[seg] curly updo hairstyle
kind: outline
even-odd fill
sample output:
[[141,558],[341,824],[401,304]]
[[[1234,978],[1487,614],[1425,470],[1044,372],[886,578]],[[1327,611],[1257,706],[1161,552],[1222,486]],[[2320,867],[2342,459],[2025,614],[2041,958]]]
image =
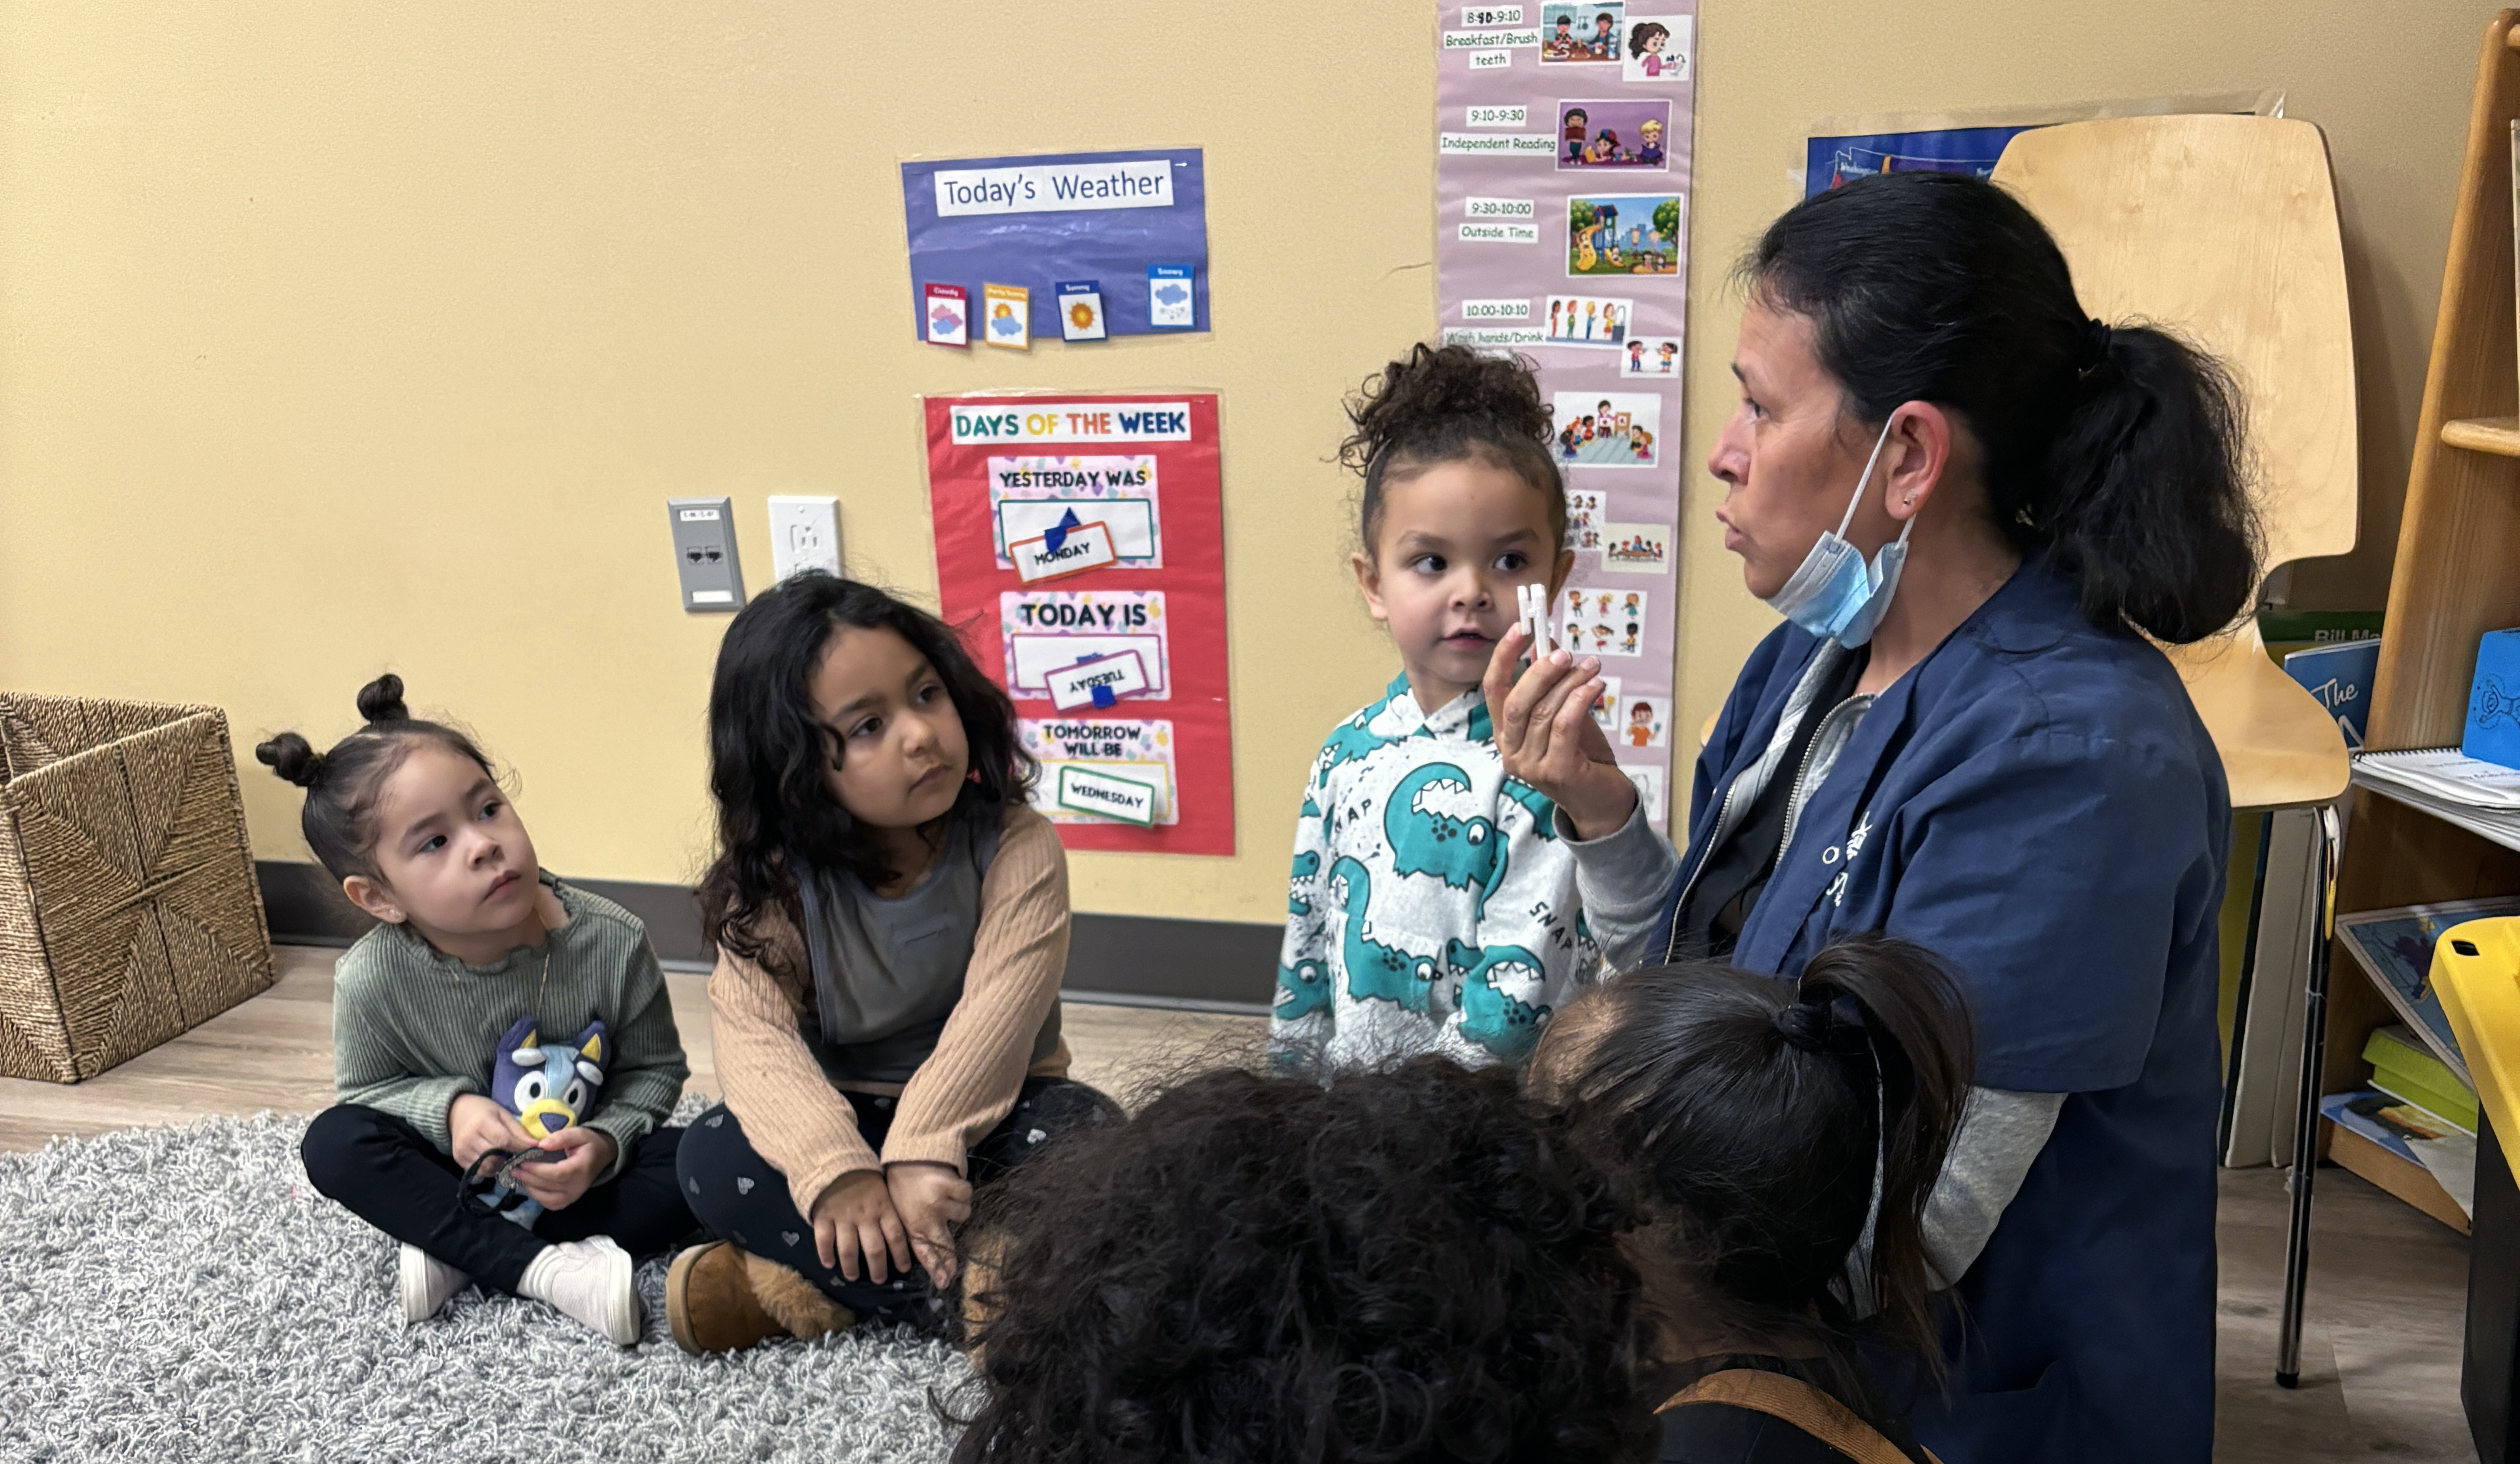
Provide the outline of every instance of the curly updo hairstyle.
[[1422,342],[1365,381],[1346,406],[1354,430],[1341,444],[1339,462],[1363,477],[1359,527],[1366,554],[1374,556],[1387,486],[1448,462],[1477,461],[1513,473],[1545,497],[1552,545],[1562,544],[1568,522],[1562,475],[1548,447],[1552,433],[1552,411],[1540,392],[1533,367],[1523,359],[1487,356],[1461,345],[1432,346]]
[[1958,412],[1980,448],[1992,520],[2024,553],[2046,550],[2076,579],[2085,615],[2104,630],[2138,629],[2168,643],[2189,643],[2214,635],[2243,612],[2257,582],[2258,525],[2249,496],[2241,395],[2216,358],[2159,328],[2089,318],[2055,240],[2022,203],[1995,184],[1958,173],[1880,173],[1812,197],[1776,219],[1739,267],[1757,300],[1811,321],[1816,354],[1868,436],[1904,402],[1929,401]]
[[256,746],[256,759],[306,793],[301,815],[301,832],[320,863],[336,880],[357,875],[376,880],[374,813],[384,783],[418,745],[431,741],[475,763],[486,776],[497,777],[492,764],[469,735],[452,727],[412,717],[404,698],[404,684],[398,676],[386,672],[361,688],[355,701],[363,726],[321,754],[297,732],[283,732]]
[[1005,1238],[973,1299],[981,1401],[953,1454],[957,1464],[1272,1464],[1290,1461],[1614,1461],[1647,1459],[1659,1433],[1638,1380],[1637,1277],[1616,1247],[1620,1219],[1603,1178],[1565,1139],[1553,1115],[1519,1094],[1511,1069],[1470,1070],[1431,1056],[1389,1069],[1330,1077],[1214,1070],[1160,1094],[1127,1122],[1068,1133],[981,1194],[977,1233]]

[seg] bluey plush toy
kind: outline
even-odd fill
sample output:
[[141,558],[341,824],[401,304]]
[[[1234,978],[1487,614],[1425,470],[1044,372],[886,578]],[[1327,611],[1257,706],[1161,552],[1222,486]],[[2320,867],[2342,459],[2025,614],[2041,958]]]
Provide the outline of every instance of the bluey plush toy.
[[[533,1016],[520,1017],[502,1037],[492,1072],[490,1096],[517,1117],[524,1131],[538,1140],[585,1120],[597,1103],[608,1054],[606,1024],[593,1021],[571,1043],[544,1044]],[[483,1203],[513,1221],[529,1229],[544,1211],[540,1203],[516,1187],[504,1172],[494,1182]]]

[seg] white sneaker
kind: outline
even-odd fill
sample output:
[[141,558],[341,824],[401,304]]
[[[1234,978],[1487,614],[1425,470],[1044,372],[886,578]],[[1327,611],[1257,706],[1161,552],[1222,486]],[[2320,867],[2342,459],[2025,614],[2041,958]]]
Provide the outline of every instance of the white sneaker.
[[520,1282],[518,1294],[547,1303],[621,1347],[635,1346],[642,1336],[643,1310],[634,1282],[634,1261],[608,1237],[599,1237],[548,1246],[532,1261]]
[[430,1256],[413,1245],[401,1245],[398,1265],[398,1294],[406,1324],[417,1324],[434,1315],[451,1296],[471,1284],[471,1276]]

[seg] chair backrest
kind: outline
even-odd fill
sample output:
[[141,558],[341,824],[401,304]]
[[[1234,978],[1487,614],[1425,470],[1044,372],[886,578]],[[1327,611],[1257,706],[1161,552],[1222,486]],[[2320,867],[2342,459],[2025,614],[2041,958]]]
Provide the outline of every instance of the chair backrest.
[[2086,310],[2113,325],[2133,319],[2167,327],[2223,359],[2241,387],[2248,418],[2265,549],[2262,572],[2298,558],[2344,554],[2357,539],[2358,430],[2350,323],[2334,190],[2323,136],[2306,121],[2250,115],[2198,114],[2112,118],[2035,129],[2012,139],[1993,174],[2038,215],[2059,242]]

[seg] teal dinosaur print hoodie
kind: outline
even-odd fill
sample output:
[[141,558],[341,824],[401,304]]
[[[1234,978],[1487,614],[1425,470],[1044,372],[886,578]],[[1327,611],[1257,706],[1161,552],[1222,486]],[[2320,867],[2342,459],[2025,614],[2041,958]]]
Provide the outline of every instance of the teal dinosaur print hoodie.
[[1375,701],[1334,728],[1314,764],[1299,817],[1273,1020],[1273,1047],[1345,1067],[1435,1050],[1471,1065],[1526,1059],[1551,1014],[1599,970],[1600,954],[1581,915],[1572,856],[1556,838],[1552,804],[1531,786],[1505,776],[1481,694],[1474,689],[1432,713],[1422,713],[1403,675]]

